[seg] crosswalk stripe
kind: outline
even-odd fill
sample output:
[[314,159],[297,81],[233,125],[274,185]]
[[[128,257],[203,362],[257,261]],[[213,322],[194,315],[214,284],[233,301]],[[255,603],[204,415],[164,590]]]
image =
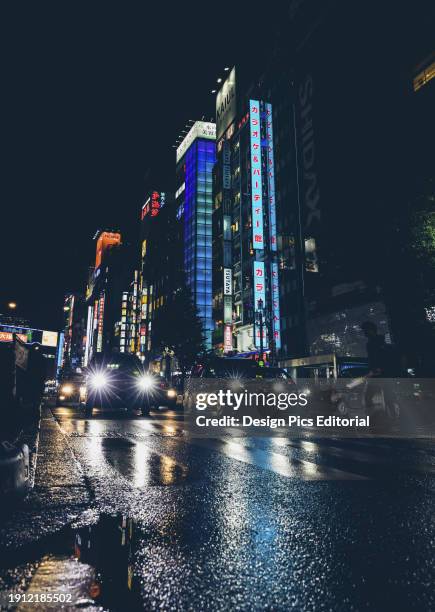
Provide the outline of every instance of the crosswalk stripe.
[[[316,442],[304,440],[295,440],[285,439],[285,445],[305,451],[309,453],[320,453],[325,455],[352,460],[363,463],[374,465],[380,465],[393,468],[397,471],[416,472],[435,474],[435,466],[431,464],[411,465],[405,465],[397,461],[395,457],[388,457],[359,450],[351,449],[346,445],[343,447],[332,445],[327,440]],[[385,448],[391,450],[386,444]]]
[[258,448],[245,446],[232,440],[211,438],[208,439],[190,438],[189,443],[213,450],[217,451],[229,458],[267,470],[288,478],[297,478],[305,480],[369,480],[364,476],[336,468],[320,465],[316,463],[302,459],[290,458],[282,454],[271,451],[265,451]]

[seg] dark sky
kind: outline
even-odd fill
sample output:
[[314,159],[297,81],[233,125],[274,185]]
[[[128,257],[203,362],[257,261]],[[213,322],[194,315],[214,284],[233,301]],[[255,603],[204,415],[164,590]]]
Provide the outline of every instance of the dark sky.
[[64,291],[83,289],[95,247],[92,237],[98,227],[120,227],[128,241],[134,237],[148,169],[161,187],[171,187],[175,166],[175,150],[171,147],[187,119],[210,118],[214,113],[214,97],[209,93],[225,66],[247,61],[250,50],[251,24],[247,2],[233,2],[226,17],[224,5],[204,3],[198,16],[198,3],[140,3],[133,9],[131,5],[103,3],[29,3],[2,14],[5,69],[2,76],[4,160],[2,164],[1,265],[0,313],[5,311],[5,303],[12,299],[18,302],[21,311],[36,327],[55,328],[60,324]]

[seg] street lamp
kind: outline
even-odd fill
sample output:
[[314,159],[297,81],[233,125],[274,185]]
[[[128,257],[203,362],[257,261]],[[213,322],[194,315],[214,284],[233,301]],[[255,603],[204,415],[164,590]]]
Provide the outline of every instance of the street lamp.
[[8,308],[12,310],[14,310],[18,307],[17,306],[16,302],[12,301],[8,303]]

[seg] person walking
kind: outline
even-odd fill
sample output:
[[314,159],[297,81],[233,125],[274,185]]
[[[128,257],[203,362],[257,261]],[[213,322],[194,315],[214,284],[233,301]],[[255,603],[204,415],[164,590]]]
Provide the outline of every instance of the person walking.
[[369,372],[366,377],[367,381],[365,395],[366,412],[370,413],[374,411],[374,399],[377,394],[383,393],[386,412],[390,418],[398,418],[398,404],[394,387],[394,378],[400,376],[400,362],[395,347],[386,343],[384,336],[378,333],[376,324],[370,321],[367,321],[361,324],[361,328],[367,339],[367,352]]

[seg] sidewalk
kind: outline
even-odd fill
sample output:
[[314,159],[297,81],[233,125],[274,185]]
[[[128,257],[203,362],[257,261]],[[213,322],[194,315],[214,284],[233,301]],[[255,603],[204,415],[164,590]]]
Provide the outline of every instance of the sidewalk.
[[[6,516],[0,527],[0,546],[18,548],[60,528],[74,519],[88,507],[91,500],[91,496],[80,468],[69,446],[67,437],[63,434],[50,409],[43,406],[41,414],[38,449],[34,454],[33,475],[34,486],[26,498],[20,502],[11,516]],[[36,437],[32,446],[36,447]]]

